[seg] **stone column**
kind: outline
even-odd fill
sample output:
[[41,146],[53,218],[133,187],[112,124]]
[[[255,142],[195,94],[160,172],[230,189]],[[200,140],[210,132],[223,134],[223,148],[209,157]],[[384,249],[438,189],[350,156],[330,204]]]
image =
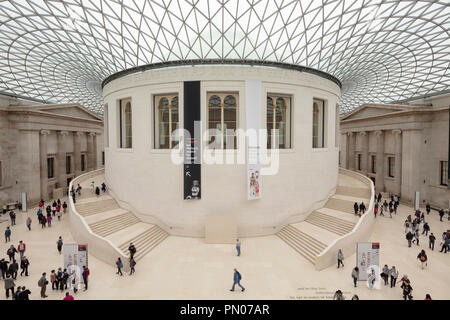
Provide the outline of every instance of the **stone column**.
[[40,132],[39,141],[40,163],[40,190],[41,198],[45,200],[49,200],[48,191],[48,177],[47,154],[47,137],[50,133],[50,131],[46,130],[41,130]]
[[376,165],[376,192],[384,192],[384,160],[385,140],[385,136],[383,131],[377,131],[375,132],[377,139],[377,144]]
[[401,192],[402,172],[402,131],[400,130],[393,130],[393,132],[395,139],[395,187],[394,191],[397,196],[401,196]]
[[93,170],[96,170],[98,167],[98,156],[97,143],[97,139],[98,135],[95,133],[91,133],[89,134],[93,135]]
[[74,170],[75,176],[77,176],[81,175],[81,137],[85,135],[84,132],[74,132],[73,136],[74,144]]
[[361,140],[362,165],[362,172],[367,176],[369,172],[369,134],[364,131],[359,133],[362,139]]
[[66,156],[65,139],[64,137],[69,135],[69,131],[59,131],[57,135],[57,144],[56,169],[56,175],[59,186],[59,188],[65,188],[67,187],[66,160]]
[[356,140],[356,136],[354,132],[350,132],[348,133],[349,139],[348,152],[348,156],[349,170],[351,170],[355,171],[356,167],[355,166],[355,156]]
[[87,171],[91,171],[94,170],[94,144],[93,140],[95,133],[91,133],[87,134],[87,149],[88,155],[87,153],[88,160]]

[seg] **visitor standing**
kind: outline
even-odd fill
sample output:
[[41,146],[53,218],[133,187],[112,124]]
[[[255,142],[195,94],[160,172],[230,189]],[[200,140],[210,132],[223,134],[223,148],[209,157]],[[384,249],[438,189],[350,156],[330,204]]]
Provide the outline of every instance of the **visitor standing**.
[[68,293],[70,292],[66,292],[65,297],[64,296],[63,300],[74,300],[74,297],[73,296]]
[[134,268],[136,264],[136,262],[133,257],[132,259],[131,257],[130,262],[130,274],[131,276],[134,272],[135,274],[135,268]]
[[16,225],[16,215],[14,211],[11,211],[10,213],[11,225],[13,225],[11,226]]
[[9,274],[6,277],[5,281],[4,279],[4,284],[6,293],[6,297],[8,300],[9,296],[9,292],[11,291],[13,297],[14,295],[14,289],[15,285],[14,281]]
[[48,216],[47,219],[48,227],[51,227],[52,217],[53,216]]
[[11,238],[11,231],[9,225],[7,228],[6,226],[5,235],[5,243],[9,242],[10,240],[11,242],[10,236]]
[[343,262],[344,258],[343,254],[340,248],[337,255],[338,264],[337,268],[339,268],[342,263],[342,267],[344,267],[344,266]]
[[375,203],[374,210],[374,217],[376,218],[378,210],[378,203]]
[[408,300],[407,299],[411,300],[413,299],[412,292],[413,290],[409,282],[405,284],[404,284],[402,288],[403,290],[403,296],[404,300]]
[[135,254],[137,251],[133,243],[130,243],[128,250],[129,251],[130,259],[133,259]]
[[435,237],[433,233],[431,233],[429,237],[429,247],[433,252],[434,250],[434,246],[436,238]]
[[360,210],[362,214],[364,214],[366,210],[366,206],[365,206],[364,202],[362,202],[359,207]]
[[15,259],[15,254],[18,252],[16,248],[15,248],[12,244],[8,250],[7,249],[7,254],[9,258],[10,262]]
[[91,193],[94,194],[95,190],[94,191],[95,184],[93,180],[90,185]]
[[384,267],[383,267],[381,275],[384,281],[384,285],[387,286],[388,284],[390,270],[388,266],[389,265],[384,265]]
[[429,203],[426,204],[426,210],[428,216],[431,210],[431,207]]
[[63,206],[62,204],[63,212],[64,213],[66,213],[67,208],[67,204],[64,200]]
[[82,275],[85,287],[84,290],[85,292],[88,288],[88,278],[90,275],[90,271],[88,267],[84,266],[83,267]]
[[3,280],[5,280],[7,274],[8,268],[8,263],[5,259],[1,259],[0,262],[0,269]]
[[406,233],[406,238],[408,242],[408,247],[411,247],[412,239],[413,241],[414,236],[409,230],[407,234]]
[[355,287],[357,287],[357,283],[359,276],[359,269],[357,266],[352,270],[352,274],[351,275],[353,280],[354,286]]
[[95,193],[98,198],[100,195],[100,188],[97,186],[95,190]]
[[18,268],[19,268],[18,264],[15,259],[14,259],[10,265],[9,268],[9,273],[14,280],[18,279],[17,278]]
[[233,282],[232,290],[231,288],[230,291],[234,291],[236,283],[241,289],[243,293],[245,291],[245,289],[240,283],[240,282],[242,278],[241,274],[239,273],[237,269],[234,269]]
[[51,270],[50,278],[50,282],[52,285],[52,290],[55,290],[55,286],[56,288],[57,289],[58,289],[57,282],[57,278],[55,270]]
[[442,221],[444,214],[444,210],[441,208],[439,211],[440,220],[442,223],[443,219]]
[[237,238],[236,243],[237,256],[240,256],[241,252],[241,243],[239,239],[238,240]]
[[17,248],[20,256],[20,260],[22,260],[23,257],[26,250],[26,244],[21,240],[19,243]]
[[41,297],[41,298],[45,298],[49,296],[46,295],[46,288],[48,284],[48,282],[46,278],[46,273],[44,272],[41,277],[38,283],[38,285],[41,289],[40,293]]
[[425,233],[426,236],[428,236],[428,232],[430,231],[430,227],[427,222],[425,222],[423,228],[422,235]]

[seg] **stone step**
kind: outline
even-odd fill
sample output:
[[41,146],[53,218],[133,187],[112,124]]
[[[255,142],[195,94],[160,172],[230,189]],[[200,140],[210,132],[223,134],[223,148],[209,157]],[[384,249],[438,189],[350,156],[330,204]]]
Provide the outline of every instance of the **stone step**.
[[129,212],[97,222],[90,225],[89,226],[93,232],[103,237],[105,237],[118,231],[140,222],[138,218]]
[[324,207],[327,208],[351,214],[354,214],[354,202],[349,201],[340,199],[330,198]]
[[336,190],[336,194],[341,195],[354,197],[368,199],[371,197],[371,190],[368,188],[360,188],[344,186],[338,186]]
[[313,264],[315,264],[316,256],[316,255],[309,250],[308,251],[308,247],[303,244],[299,243],[296,239],[283,228],[280,232],[277,233],[277,236],[296,251],[297,252],[308,261]]
[[333,225],[331,225],[326,221],[316,218],[309,218],[305,221],[316,226],[324,229],[339,235],[342,236],[346,234],[351,232],[353,229],[352,227],[345,227]]
[[119,208],[120,209],[116,209],[109,211],[102,212],[84,217],[85,220],[88,225],[117,216],[128,212],[127,210]]
[[117,203],[114,199],[107,199],[109,200],[105,200],[89,203],[77,205],[75,206],[78,213],[83,216],[87,216],[107,211],[116,210],[114,209],[119,209],[119,207]]

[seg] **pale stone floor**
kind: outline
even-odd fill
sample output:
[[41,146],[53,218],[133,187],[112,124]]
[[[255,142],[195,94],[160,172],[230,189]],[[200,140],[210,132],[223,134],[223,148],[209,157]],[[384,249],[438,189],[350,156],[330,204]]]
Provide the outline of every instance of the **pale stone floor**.
[[[384,286],[379,290],[369,290],[364,282],[358,283],[358,288],[354,288],[350,274],[356,262],[355,254],[345,258],[345,268],[338,269],[334,266],[319,272],[309,263],[276,236],[242,239],[242,257],[236,257],[234,245],[205,245],[201,239],[170,237],[139,261],[136,267],[137,272],[132,276],[125,274],[122,278],[115,274],[114,262],[108,265],[89,255],[89,266],[91,273],[89,288],[86,292],[80,291],[75,295],[76,299],[269,299],[330,299],[337,289],[341,289],[348,300],[355,293],[362,299],[402,299],[401,290],[398,286],[392,289]],[[413,212],[411,208],[401,205],[398,214],[393,219],[378,217],[370,240],[381,244],[380,253],[380,264],[395,265],[400,273],[400,277],[406,273],[411,279],[415,299],[424,299],[426,293],[430,293],[433,299],[450,299],[450,255],[428,250],[428,241],[421,237],[421,245],[408,248],[404,233],[403,223],[407,215]],[[61,222],[54,220],[53,227],[42,230],[36,221],[36,210],[32,209],[27,213],[33,218],[32,232],[28,231],[24,223],[27,214],[18,213],[17,226],[12,228],[12,244],[17,245],[20,239],[28,245],[26,255],[30,261],[30,277],[18,277],[16,285],[27,286],[31,291],[31,300],[41,299],[37,282],[42,272],[49,274],[51,269],[56,269],[63,265],[63,257],[58,254],[56,247],[56,239],[61,235],[66,243],[73,242],[68,226],[68,217],[64,216]],[[439,222],[438,214],[433,211],[427,219],[437,239],[437,246],[444,230],[450,229],[450,221]],[[238,290],[230,292],[234,266],[240,271],[243,277],[242,284],[247,290],[243,293]],[[421,247],[427,251],[429,259],[428,268],[422,271],[416,257]],[[50,299],[63,299],[62,292],[52,292],[50,286],[47,290]],[[2,243],[0,249],[1,257],[5,256],[9,245]],[[0,291],[0,299],[5,299],[4,290]]]

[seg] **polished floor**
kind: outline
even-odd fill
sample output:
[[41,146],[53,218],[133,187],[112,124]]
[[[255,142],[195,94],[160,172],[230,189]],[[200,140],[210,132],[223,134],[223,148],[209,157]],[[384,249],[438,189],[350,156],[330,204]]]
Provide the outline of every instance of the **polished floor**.
[[[132,277],[126,274],[122,277],[115,274],[114,260],[108,265],[89,255],[89,267],[91,271],[89,290],[85,292],[80,291],[75,295],[75,299],[330,299],[337,289],[343,290],[346,299],[356,294],[362,299],[402,299],[400,286],[392,289],[384,286],[379,290],[369,290],[364,282],[358,283],[358,288],[353,288],[350,273],[356,261],[355,255],[345,256],[345,267],[340,269],[332,267],[319,272],[307,261],[276,236],[242,239],[242,257],[236,257],[233,245],[214,245],[204,244],[202,239],[184,238],[171,236],[140,260],[136,267],[137,272]],[[428,242],[422,235],[420,245],[408,249],[404,234],[403,223],[407,215],[413,212],[412,208],[401,205],[398,214],[391,219],[384,217],[378,217],[370,240],[380,242],[381,265],[395,265],[399,271],[401,276],[406,273],[411,280],[415,299],[423,299],[426,293],[430,293],[433,299],[450,299],[450,255],[428,250]],[[32,209],[27,213],[33,219],[32,232],[28,231],[24,223],[27,214],[18,214],[17,225],[12,228],[12,242],[16,247],[20,239],[28,245],[26,255],[30,261],[30,277],[17,277],[16,285],[27,286],[31,291],[31,299],[41,299],[37,282],[41,273],[62,267],[63,259],[56,250],[56,239],[61,235],[66,243],[73,242],[68,226],[68,217],[64,216],[61,222],[55,220],[51,228],[42,229],[37,225],[36,210]],[[438,244],[443,231],[450,229],[450,221],[440,222],[436,211],[427,218],[432,230],[438,239]],[[241,272],[243,278],[241,283],[247,290],[243,293],[238,290],[230,292],[234,267]],[[422,271],[416,257],[422,247],[427,251],[429,259],[428,267]],[[52,292],[50,286],[47,290],[49,295],[48,299],[63,299],[63,292]],[[1,243],[0,251],[6,256],[6,251],[10,244]],[[0,299],[6,298],[2,291]],[[5,229],[5,223],[1,223],[1,228]]]

